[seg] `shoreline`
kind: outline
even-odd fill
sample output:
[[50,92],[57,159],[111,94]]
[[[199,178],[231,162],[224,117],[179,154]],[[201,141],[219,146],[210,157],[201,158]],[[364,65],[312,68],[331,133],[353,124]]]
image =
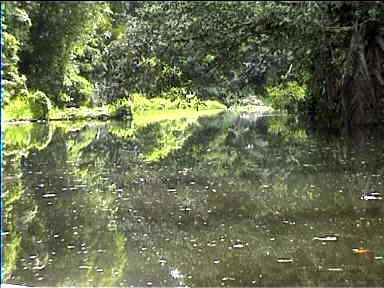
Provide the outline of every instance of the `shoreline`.
[[1,125],[18,125],[36,123],[48,123],[52,121],[56,122],[63,121],[84,121],[88,120],[105,121],[111,120],[132,121],[135,115],[142,117],[151,113],[161,115],[169,113],[169,114],[187,112],[198,115],[199,114],[203,114],[211,112],[217,112],[221,111],[230,112],[237,112],[242,113],[246,112],[255,113],[277,112],[269,106],[241,106],[237,107],[225,109],[209,109],[195,110],[191,109],[159,110],[149,110],[145,111],[135,112],[129,117],[124,118],[120,118],[110,114],[103,113],[88,115],[90,114],[75,116],[73,115],[61,117],[54,117],[47,119],[12,119],[1,122]]

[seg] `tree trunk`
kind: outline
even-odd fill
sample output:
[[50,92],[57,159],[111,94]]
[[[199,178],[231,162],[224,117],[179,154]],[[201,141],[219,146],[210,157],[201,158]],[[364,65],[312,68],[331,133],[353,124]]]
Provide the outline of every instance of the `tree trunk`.
[[350,127],[358,125],[372,124],[380,121],[381,115],[383,110],[380,104],[384,98],[383,90],[384,86],[383,75],[383,59],[384,45],[382,28],[379,29],[378,23],[374,22],[368,22],[360,25],[356,24],[354,25],[349,49],[347,57],[345,61],[340,94],[342,102],[342,114],[344,126]]

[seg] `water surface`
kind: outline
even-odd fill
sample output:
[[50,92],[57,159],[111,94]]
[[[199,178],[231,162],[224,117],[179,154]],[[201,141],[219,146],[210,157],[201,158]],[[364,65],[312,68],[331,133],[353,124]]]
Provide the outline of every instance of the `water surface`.
[[[384,129],[357,131],[350,137],[325,135],[303,128],[283,117],[258,117],[253,114],[224,113],[219,115],[192,119],[168,120],[140,126],[115,122],[31,124],[5,127],[4,195],[5,249],[3,279],[8,283],[36,286],[320,286],[384,286],[384,202],[379,198],[384,197]],[[363,194],[374,191],[378,194]]]

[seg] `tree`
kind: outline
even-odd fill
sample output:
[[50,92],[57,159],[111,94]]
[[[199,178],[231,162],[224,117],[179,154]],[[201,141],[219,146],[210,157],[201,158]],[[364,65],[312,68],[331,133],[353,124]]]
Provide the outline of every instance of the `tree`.
[[68,102],[75,102],[82,104],[90,101],[94,91],[91,83],[92,77],[92,63],[99,52],[98,41],[104,34],[98,35],[108,24],[108,7],[106,3],[100,3],[96,5],[87,2],[83,3],[44,2],[37,2],[31,13],[32,24],[30,34],[30,49],[23,51],[22,60],[23,71],[28,75],[28,86],[44,91],[59,107]]

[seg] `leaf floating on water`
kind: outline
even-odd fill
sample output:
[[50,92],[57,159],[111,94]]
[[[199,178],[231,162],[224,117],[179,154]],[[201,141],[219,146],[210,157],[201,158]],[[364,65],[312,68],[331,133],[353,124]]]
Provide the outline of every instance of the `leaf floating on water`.
[[240,243],[236,243],[238,244],[235,244],[231,247],[239,249],[241,248],[244,248],[244,245]]
[[294,262],[293,259],[289,258],[281,258],[277,259],[277,262],[280,263],[293,263]]
[[160,257],[159,262],[162,266],[163,265],[167,263],[167,261],[165,257]]
[[342,272],[343,270],[343,268],[335,267],[337,268],[329,268],[326,270],[333,272]]
[[337,241],[338,237],[337,239],[337,236],[333,235],[327,235],[329,236],[314,237],[313,240],[326,241]]
[[230,280],[234,281],[236,279],[232,277],[225,277],[221,279],[223,280],[221,281],[226,281]]
[[360,247],[361,248],[355,248],[351,250],[356,254],[368,254],[366,253],[370,252],[370,250]]
[[365,192],[361,195],[360,199],[363,200],[368,201],[377,200],[381,200],[383,199],[381,194],[379,192],[373,191],[371,192]]
[[384,199],[380,196],[366,195],[363,196],[362,195],[360,199],[362,200],[369,201],[377,200],[381,200]]
[[239,240],[234,241],[236,242],[231,246],[231,248],[240,249],[246,247],[244,246],[248,246],[248,243],[245,242],[244,244],[241,240],[237,239]]
[[45,194],[41,196],[44,198],[51,198],[56,196],[56,194],[54,193],[48,193],[50,194]]
[[171,274],[172,278],[177,279],[184,278],[184,277],[178,269],[177,268],[170,271],[170,276]]

